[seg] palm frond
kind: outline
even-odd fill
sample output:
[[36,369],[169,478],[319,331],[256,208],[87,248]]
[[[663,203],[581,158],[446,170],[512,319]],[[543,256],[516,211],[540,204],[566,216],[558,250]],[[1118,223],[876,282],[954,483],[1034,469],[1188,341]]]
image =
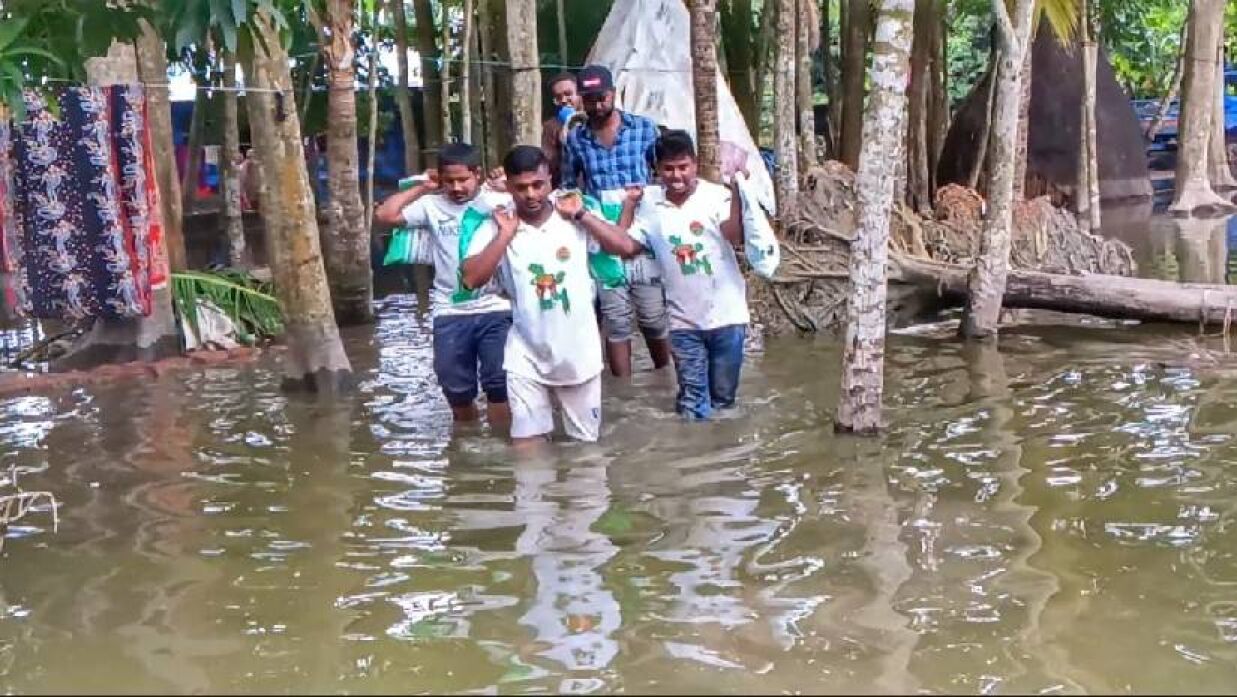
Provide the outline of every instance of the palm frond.
[[172,289],[174,302],[182,322],[186,322],[198,333],[197,310],[201,301],[208,301],[225,313],[236,326],[241,341],[254,345],[260,339],[278,336],[283,330],[283,314],[278,300],[273,296],[270,284],[264,283],[241,271],[226,270],[215,272],[187,271],[172,274]]
[[1046,18],[1055,38],[1062,44],[1067,44],[1072,41],[1078,28],[1080,13],[1080,3],[1086,0],[1037,0],[1035,10],[1033,22],[1033,29],[1038,29],[1042,19]]

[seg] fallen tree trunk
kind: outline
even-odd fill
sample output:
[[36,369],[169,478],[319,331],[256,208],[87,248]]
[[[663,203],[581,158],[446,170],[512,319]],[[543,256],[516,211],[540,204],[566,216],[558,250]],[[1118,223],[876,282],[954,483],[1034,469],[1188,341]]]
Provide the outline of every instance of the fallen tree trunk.
[[[1237,286],[1175,282],[1099,274],[1067,275],[1015,269],[1011,270],[1002,306],[1013,308],[1053,310],[1112,318],[1168,322],[1186,322],[1204,324],[1227,324],[1237,308]],[[905,283],[934,286],[943,299],[959,300],[966,295],[968,268],[961,266],[897,255],[892,262],[891,276]]]

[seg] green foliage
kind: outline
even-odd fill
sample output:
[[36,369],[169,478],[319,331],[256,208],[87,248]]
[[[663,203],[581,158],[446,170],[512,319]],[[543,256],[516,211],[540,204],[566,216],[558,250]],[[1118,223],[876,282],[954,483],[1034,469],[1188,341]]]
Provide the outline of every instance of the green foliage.
[[[1101,40],[1119,80],[1134,97],[1157,97],[1167,90],[1182,48],[1180,44],[1181,30],[1186,20],[1187,4],[1179,0],[1102,0],[1097,4]],[[1233,11],[1233,2],[1228,9]]]
[[144,5],[111,6],[97,0],[8,0],[0,6],[0,103],[10,108],[18,119],[24,116],[22,89],[49,89],[57,86],[44,81],[85,81],[85,60],[106,53],[113,39],[131,40],[139,34],[139,20],[154,16]]
[[243,342],[253,344],[259,339],[277,336],[283,331],[283,314],[278,300],[273,296],[270,284],[259,281],[242,271],[227,270],[216,272],[185,271],[172,274],[172,287],[173,299],[182,322],[187,322],[197,332],[197,309],[199,300],[207,300],[226,313],[235,325]]

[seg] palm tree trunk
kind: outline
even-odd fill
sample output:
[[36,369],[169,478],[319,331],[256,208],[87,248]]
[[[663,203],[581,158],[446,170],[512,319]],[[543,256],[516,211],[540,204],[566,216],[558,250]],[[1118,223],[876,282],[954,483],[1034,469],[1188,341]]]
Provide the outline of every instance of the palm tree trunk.
[[506,17],[508,48],[512,67],[512,132],[514,143],[535,144],[540,142],[541,126],[540,118],[541,86],[538,54],[536,0],[506,0]]
[[922,214],[929,212],[932,208],[929,155],[929,132],[931,75],[933,70],[933,56],[936,0],[915,0],[914,11],[914,32],[910,68],[908,133],[907,137],[908,201],[912,208]]
[[1021,92],[1019,104],[1014,179],[1014,194],[1015,200],[1022,200],[1025,196],[1026,181],[1028,165],[1029,137],[1029,121],[1032,85],[1033,51],[1034,30],[1032,30],[1027,49],[1023,55],[1022,74],[1020,85]]
[[394,33],[397,57],[397,82],[395,90],[395,96],[400,116],[401,130],[404,142],[404,158],[405,174],[410,175],[421,170],[420,140],[417,131],[409,81],[410,73],[408,59],[409,48],[405,0],[389,0],[395,29]]
[[840,157],[842,162],[848,165],[853,171],[857,169],[862,140],[865,86],[864,82],[869,35],[872,21],[869,0],[841,0],[849,3],[847,7],[847,25],[844,39],[842,74],[843,89]]
[[1211,135],[1208,150],[1209,176],[1213,189],[1218,192],[1231,190],[1237,187],[1230,165],[1226,136],[1226,123],[1224,93],[1224,39],[1221,35],[1217,49],[1217,83],[1220,88],[1215,90],[1215,111],[1212,118]]
[[938,0],[933,35],[932,62],[928,132],[929,136],[928,158],[929,162],[929,191],[934,197],[937,186],[937,170],[942,149],[950,127],[951,119],[951,107],[947,89],[948,69],[947,42],[945,38],[948,34],[948,0]]
[[[377,90],[379,82],[377,41],[369,52],[367,77],[368,85],[368,117],[366,191],[364,203],[364,234],[367,252],[372,241],[373,219],[375,207],[375,175],[378,132],[378,107]],[[376,35],[378,24],[378,11],[376,5],[371,18],[371,31]]]
[[184,198],[183,209],[191,213],[197,198],[197,190],[199,182],[199,172],[202,160],[202,148],[206,117],[209,106],[209,100],[203,85],[197,85],[196,75],[194,81],[196,89],[188,137],[186,168],[183,174],[181,189]]
[[723,47],[728,70],[729,82],[733,95],[746,124],[756,134],[759,128],[759,108],[754,87],[755,68],[754,45],[755,35],[751,0],[724,0],[719,7],[724,38]]
[[836,427],[840,431],[870,434],[880,431],[885,341],[888,243],[891,211],[894,205],[897,165],[902,161],[907,118],[906,91],[909,75],[914,0],[883,0],[877,34],[883,39],[873,47],[876,53],[871,70],[872,93],[865,112],[861,154],[856,179],[858,232],[851,248],[850,267],[850,292],[847,302],[847,325]]
[[[484,9],[484,0],[481,0],[480,8],[474,8],[472,16],[472,38],[469,48],[468,60],[472,61],[475,67],[470,68],[470,78],[468,82],[469,96],[469,114],[472,122],[470,140],[483,154],[487,147],[486,130],[486,112],[483,102],[483,82],[481,75],[491,72],[490,67],[483,63],[477,63],[482,59],[481,40],[481,34],[477,23],[482,20],[479,11]],[[474,1],[468,0],[470,4]]]
[[424,149],[436,151],[443,143],[442,114],[445,106],[441,99],[441,79],[438,66],[439,52],[435,35],[433,9],[429,0],[413,0],[414,16],[418,40],[418,50],[421,60],[423,111],[425,126],[425,138]]
[[453,122],[451,106],[451,60],[452,56],[451,43],[451,28],[448,7],[445,1],[440,0],[442,14],[441,37],[440,49],[443,60],[440,78],[442,113],[442,121],[443,145],[453,138]]
[[460,99],[461,109],[461,141],[474,142],[472,116],[472,85],[471,62],[473,58],[474,32],[474,15],[473,0],[464,0],[464,6],[462,52]]
[[479,0],[478,13],[478,56],[483,62],[481,86],[485,116],[483,123],[485,131],[484,148],[486,168],[495,167],[501,160],[498,133],[504,129],[495,127],[500,121],[498,109],[494,67],[489,63],[496,55],[497,40],[493,18],[494,7],[489,0]]
[[365,224],[366,209],[361,198],[358,143],[355,54],[352,42],[355,10],[353,0],[328,0],[326,21],[331,33],[322,38],[322,49],[329,84],[327,131],[328,199],[323,211],[327,227],[325,266],[329,282],[336,321],[340,326],[372,322],[372,278],[368,229]]
[[799,169],[804,172],[818,161],[816,141],[815,118],[813,108],[814,95],[813,82],[813,58],[812,35],[817,28],[817,19],[814,7],[815,0],[796,0],[796,100],[797,104],[799,137]]
[[821,28],[820,33],[822,68],[825,92],[827,101],[828,111],[825,130],[825,138],[826,158],[834,158],[837,148],[837,117],[835,113],[835,100],[838,96],[836,92],[835,63],[832,54],[832,41],[831,0],[825,0],[821,6]]
[[1004,0],[991,0],[997,19],[1000,46],[994,109],[989,151],[991,174],[979,256],[969,278],[969,293],[959,331],[965,339],[996,336],[1008,271],[1015,183],[1015,164],[1023,90],[1021,85],[1032,29],[1033,0],[1016,0],[1012,18]]
[[1078,183],[1075,195],[1078,211],[1078,221],[1082,230],[1098,232],[1101,226],[1096,119],[1096,75],[1098,60],[1098,47],[1093,38],[1089,0],[1083,0],[1080,5],[1080,17],[1079,28],[1083,91],[1081,105],[1079,162]]
[[136,43],[138,70],[147,99],[148,125],[155,154],[155,174],[160,194],[160,212],[169,266],[172,272],[187,269],[185,244],[183,232],[183,213],[180,180],[177,172],[167,74],[166,48],[164,42],[152,25],[142,19],[141,32]]
[[692,65],[692,80],[694,88],[696,135],[700,176],[709,181],[721,182],[721,172],[718,102],[717,33],[717,15],[716,0],[691,0],[689,4],[690,14],[690,34]]
[[774,127],[775,153],[777,169],[774,183],[779,214],[784,227],[796,223],[798,212],[798,147],[796,127],[796,40],[795,27],[796,11],[795,0],[777,0],[775,41]]
[[236,269],[246,267],[246,244],[241,203],[240,167],[241,161],[238,115],[238,96],[236,90],[236,62],[234,54],[226,52],[223,59],[222,95],[223,107],[221,170],[221,191],[223,202],[223,217],[228,246],[229,265]]
[[558,51],[560,62],[564,65],[569,64],[568,44],[566,26],[566,14],[564,4],[564,0],[556,0],[556,12],[558,39]]
[[246,103],[254,146],[264,182],[261,205],[270,238],[271,267],[277,293],[285,315],[287,351],[284,356],[285,386],[335,393],[348,385],[352,369],[340,340],[331,305],[331,296],[323,263],[312,189],[304,159],[299,118],[294,107],[295,103],[288,55],[270,18],[263,13],[252,20],[266,51],[256,47],[251,69],[246,71],[255,88],[247,94]]
[[1169,209],[1172,213],[1188,215],[1197,209],[1208,207],[1225,207],[1229,204],[1213,190],[1209,175],[1209,150],[1212,137],[1211,126],[1215,110],[1216,77],[1219,73],[1216,62],[1217,50],[1223,29],[1224,0],[1196,0],[1191,4],[1187,41],[1185,46],[1186,58],[1178,132],[1178,152],[1176,176],[1176,197]]

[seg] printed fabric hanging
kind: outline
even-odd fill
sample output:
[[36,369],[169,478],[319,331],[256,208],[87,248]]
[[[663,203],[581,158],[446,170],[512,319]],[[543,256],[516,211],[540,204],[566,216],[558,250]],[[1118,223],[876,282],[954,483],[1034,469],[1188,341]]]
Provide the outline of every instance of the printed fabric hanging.
[[0,119],[0,318],[8,320],[16,316],[23,315],[28,307],[26,300],[24,278],[21,261],[20,226],[15,206],[12,149],[11,128],[7,120]]
[[144,95],[138,85],[103,88],[69,88],[58,93],[59,116],[55,115],[43,97],[33,92],[25,93],[26,120],[12,128],[11,183],[12,218],[18,234],[5,234],[7,259],[21,268],[13,296],[26,314],[41,318],[79,320],[92,317],[123,318],[150,315],[152,288],[167,282],[154,180],[149,174],[152,165]]

